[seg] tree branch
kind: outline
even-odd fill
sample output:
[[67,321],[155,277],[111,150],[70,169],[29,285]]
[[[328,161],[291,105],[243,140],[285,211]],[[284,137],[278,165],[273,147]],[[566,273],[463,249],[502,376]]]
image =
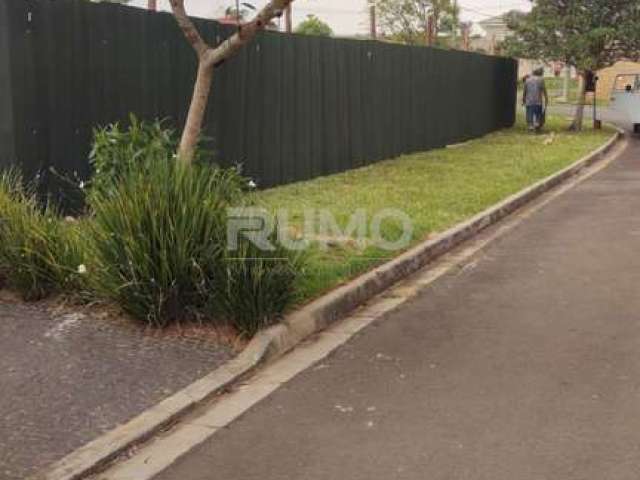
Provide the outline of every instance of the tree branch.
[[170,0],[171,7],[175,18],[185,37],[195,50],[199,60],[198,70],[192,98],[182,135],[178,153],[179,160],[189,165],[193,160],[208,104],[209,97],[214,75],[214,67],[230,57],[252,40],[259,31],[264,29],[271,21],[275,17],[281,16],[285,9],[294,0],[271,0],[257,15],[252,21],[245,25],[240,26],[237,32],[215,48],[210,47],[204,40],[185,11],[184,0]]
[[170,0],[171,7],[175,18],[185,37],[195,50],[199,59],[202,59],[205,55],[211,49],[208,44],[204,41],[197,29],[187,14],[184,5],[184,0]]
[[238,32],[227,39],[220,45],[214,49],[209,49],[206,53],[204,61],[207,66],[214,66],[219,64],[231,57],[239,50],[253,39],[259,31],[264,30],[274,17],[280,17],[286,8],[294,0],[271,0],[256,16],[252,21],[241,26]]

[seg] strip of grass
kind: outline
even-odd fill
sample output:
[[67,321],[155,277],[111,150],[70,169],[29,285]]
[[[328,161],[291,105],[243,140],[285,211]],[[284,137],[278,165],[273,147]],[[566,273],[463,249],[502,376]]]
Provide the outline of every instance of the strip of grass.
[[[352,171],[263,191],[257,194],[258,201],[272,211],[287,209],[295,230],[302,231],[305,209],[325,209],[333,214],[342,228],[346,226],[351,215],[359,209],[366,209],[369,217],[382,209],[399,209],[411,218],[414,227],[411,246],[476,214],[524,188],[569,165],[601,145],[613,134],[612,130],[595,131],[588,129],[579,134],[567,132],[567,119],[549,116],[545,135],[529,134],[520,119],[514,128],[500,131],[462,145],[404,156]],[[301,292],[301,301],[306,301],[388,260],[401,252],[390,253],[374,246],[359,246],[354,242],[337,242],[328,248],[311,247]],[[388,222],[382,228],[385,238],[398,238],[398,226]]]

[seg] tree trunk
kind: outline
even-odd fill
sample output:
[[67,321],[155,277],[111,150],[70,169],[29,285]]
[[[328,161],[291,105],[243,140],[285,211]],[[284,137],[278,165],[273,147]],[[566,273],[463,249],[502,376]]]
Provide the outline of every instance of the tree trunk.
[[569,93],[571,77],[571,67],[567,64],[565,64],[564,80],[563,85],[563,91],[562,98],[564,102],[568,102],[569,100]]
[[377,40],[377,31],[376,8],[376,4],[373,2],[371,2],[370,7],[370,33],[371,39],[376,40]]
[[458,37],[457,32],[459,24],[458,19],[459,21],[458,14],[458,2],[457,0],[453,0],[453,10],[452,14],[453,18],[453,29],[452,33],[453,43],[453,47],[455,48],[457,47]]
[[198,68],[197,75],[192,98],[186,122],[181,139],[179,150],[179,160],[184,163],[189,164],[193,161],[194,156],[200,135],[202,126],[206,112],[213,79],[213,66],[206,63],[200,60]]
[[215,48],[210,47],[204,40],[187,14],[184,5],[184,0],[169,0],[175,18],[186,39],[191,45],[197,54],[199,61],[198,70],[192,98],[178,153],[179,160],[186,164],[190,164],[194,157],[208,103],[215,68],[238,51],[247,44],[277,16],[281,16],[293,0],[270,0],[251,22],[239,26],[238,31],[225,40]]
[[292,33],[292,7],[290,3],[286,8],[285,11],[285,27],[286,33]]
[[439,27],[440,17],[440,13],[439,9],[434,9],[433,14],[433,31],[434,43],[437,44],[438,40]]
[[576,109],[574,115],[574,119],[570,127],[570,131],[581,131],[583,126],[584,110],[586,99],[586,81],[584,72],[579,72],[579,92]]

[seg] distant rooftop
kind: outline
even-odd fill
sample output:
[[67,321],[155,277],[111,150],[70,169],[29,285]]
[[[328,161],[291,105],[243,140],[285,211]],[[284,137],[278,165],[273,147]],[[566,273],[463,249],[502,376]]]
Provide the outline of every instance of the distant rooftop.
[[491,28],[492,27],[498,27],[502,26],[506,27],[506,20],[505,18],[506,14],[502,14],[496,16],[485,19],[478,22],[483,28],[487,27]]
[[488,18],[480,21],[476,24],[482,29],[486,36],[494,37],[496,40],[501,41],[511,35],[511,31],[507,25],[507,15],[512,12],[508,12],[503,14]]

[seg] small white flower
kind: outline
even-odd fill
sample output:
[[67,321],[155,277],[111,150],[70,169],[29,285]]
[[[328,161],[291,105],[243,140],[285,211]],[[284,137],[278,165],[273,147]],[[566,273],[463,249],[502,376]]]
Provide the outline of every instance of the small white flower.
[[251,179],[248,183],[249,188],[253,189],[257,188],[257,184],[252,180]]
[[85,187],[85,182],[83,181],[81,181],[79,185],[80,190],[81,189],[84,189]]
[[82,264],[78,266],[77,272],[82,275],[87,273],[87,269],[85,265],[83,264]]

